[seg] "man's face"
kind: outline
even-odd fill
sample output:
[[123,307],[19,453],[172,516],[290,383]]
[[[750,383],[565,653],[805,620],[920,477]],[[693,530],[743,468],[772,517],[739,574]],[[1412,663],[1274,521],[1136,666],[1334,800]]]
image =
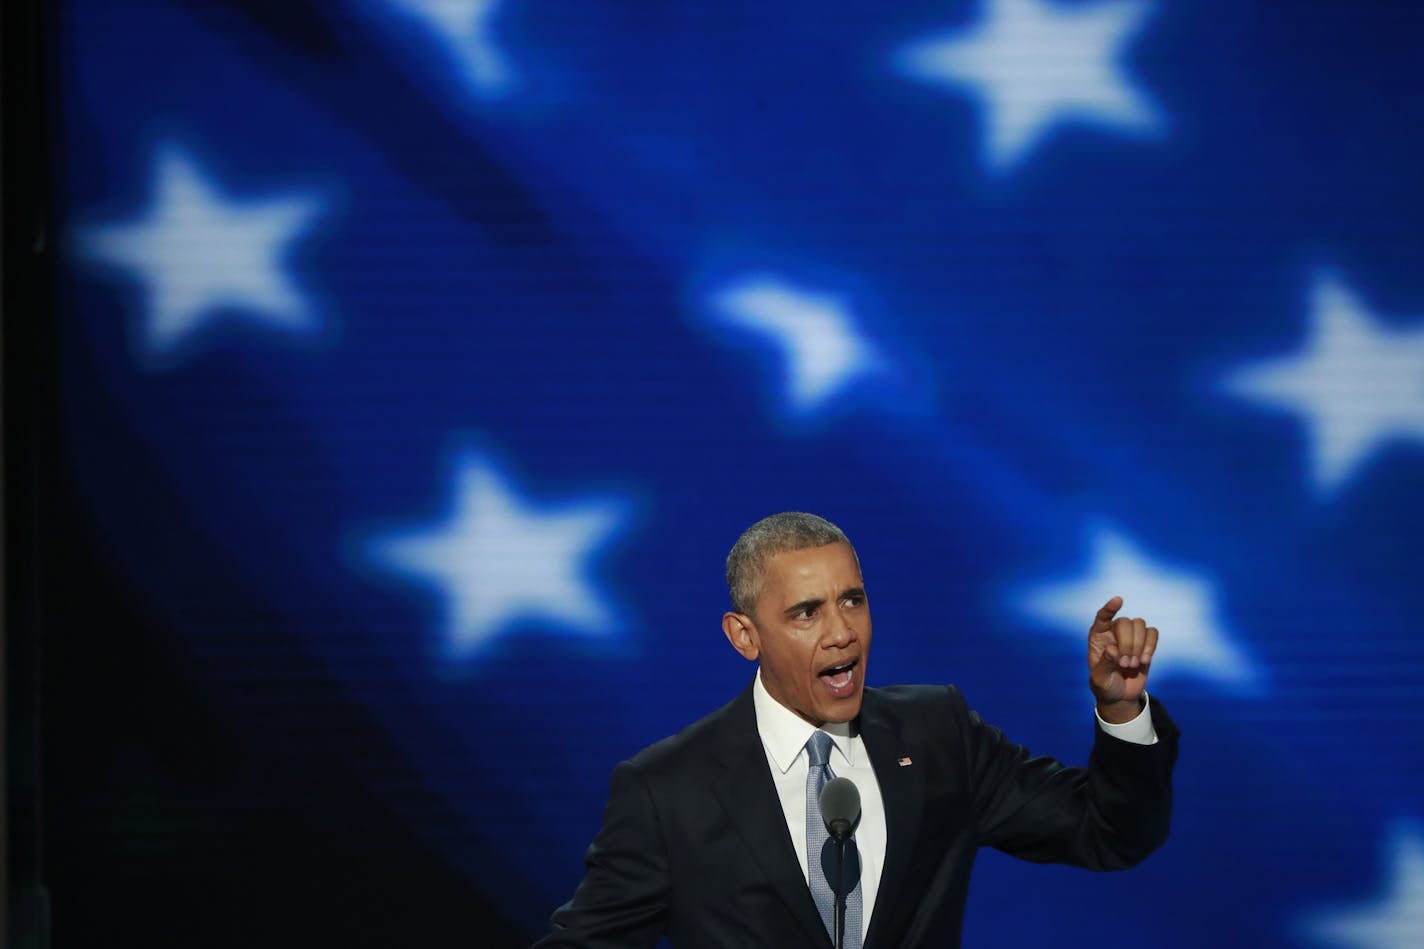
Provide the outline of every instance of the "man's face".
[[763,684],[774,699],[812,724],[849,721],[860,713],[866,664],[871,638],[871,619],[860,573],[850,547],[842,542],[825,546],[785,552],[773,556],[766,564],[763,588],[752,616],[728,612],[723,618],[723,629],[742,656],[759,661]]

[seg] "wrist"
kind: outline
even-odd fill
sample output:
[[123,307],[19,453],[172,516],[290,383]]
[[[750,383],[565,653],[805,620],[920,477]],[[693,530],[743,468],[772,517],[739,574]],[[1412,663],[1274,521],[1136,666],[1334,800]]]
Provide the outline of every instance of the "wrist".
[[1097,714],[1106,722],[1113,724],[1124,724],[1131,721],[1141,714],[1144,707],[1143,699],[1139,698],[1109,702],[1097,702]]

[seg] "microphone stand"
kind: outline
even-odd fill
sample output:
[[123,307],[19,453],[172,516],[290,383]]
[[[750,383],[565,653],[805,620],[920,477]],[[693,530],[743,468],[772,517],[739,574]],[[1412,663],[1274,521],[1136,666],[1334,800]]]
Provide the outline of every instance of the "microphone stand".
[[847,895],[844,887],[845,843],[846,838],[837,838],[836,842],[837,864],[837,877],[834,893],[833,921],[835,949],[843,949],[844,929],[844,921]]

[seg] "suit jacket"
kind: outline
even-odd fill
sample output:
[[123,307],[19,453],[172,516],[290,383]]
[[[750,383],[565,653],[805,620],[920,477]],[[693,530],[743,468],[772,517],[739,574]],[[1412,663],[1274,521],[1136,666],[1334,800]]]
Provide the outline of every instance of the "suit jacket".
[[[1142,860],[1168,836],[1172,774],[1179,732],[1158,701],[1150,703],[1159,743],[1140,746],[1097,733],[1088,768],[1069,768],[1048,757],[1033,757],[971,711],[954,686],[903,686],[865,690],[859,727],[884,799],[888,839],[883,871],[864,949],[958,946],[972,863],[979,847],[987,845],[1031,861],[1068,863],[1097,870],[1127,868]],[[751,687],[728,705],[615,767],[603,825],[586,854],[586,873],[572,900],[553,914],[550,933],[535,947],[651,947],[663,933],[679,949],[750,947],[832,949],[795,854],[756,726]]]

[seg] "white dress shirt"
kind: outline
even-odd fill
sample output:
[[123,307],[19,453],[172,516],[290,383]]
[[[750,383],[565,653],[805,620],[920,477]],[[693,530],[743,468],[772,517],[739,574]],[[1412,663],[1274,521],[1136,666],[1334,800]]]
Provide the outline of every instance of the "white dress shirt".
[[[753,691],[756,721],[771,774],[801,869],[809,884],[809,868],[806,850],[806,783],[810,762],[804,747],[816,728],[773,699],[764,687],[759,669]],[[849,723],[827,723],[820,728],[833,738],[829,767],[834,775],[852,780],[861,794],[862,817],[854,835],[861,863],[862,913],[862,943],[870,924],[883,868],[887,842],[885,811],[879,786],[862,738]],[[1157,740],[1145,694],[1143,711],[1132,721],[1118,725],[1105,722],[1094,712],[1100,726],[1112,737],[1139,744],[1154,744]]]

